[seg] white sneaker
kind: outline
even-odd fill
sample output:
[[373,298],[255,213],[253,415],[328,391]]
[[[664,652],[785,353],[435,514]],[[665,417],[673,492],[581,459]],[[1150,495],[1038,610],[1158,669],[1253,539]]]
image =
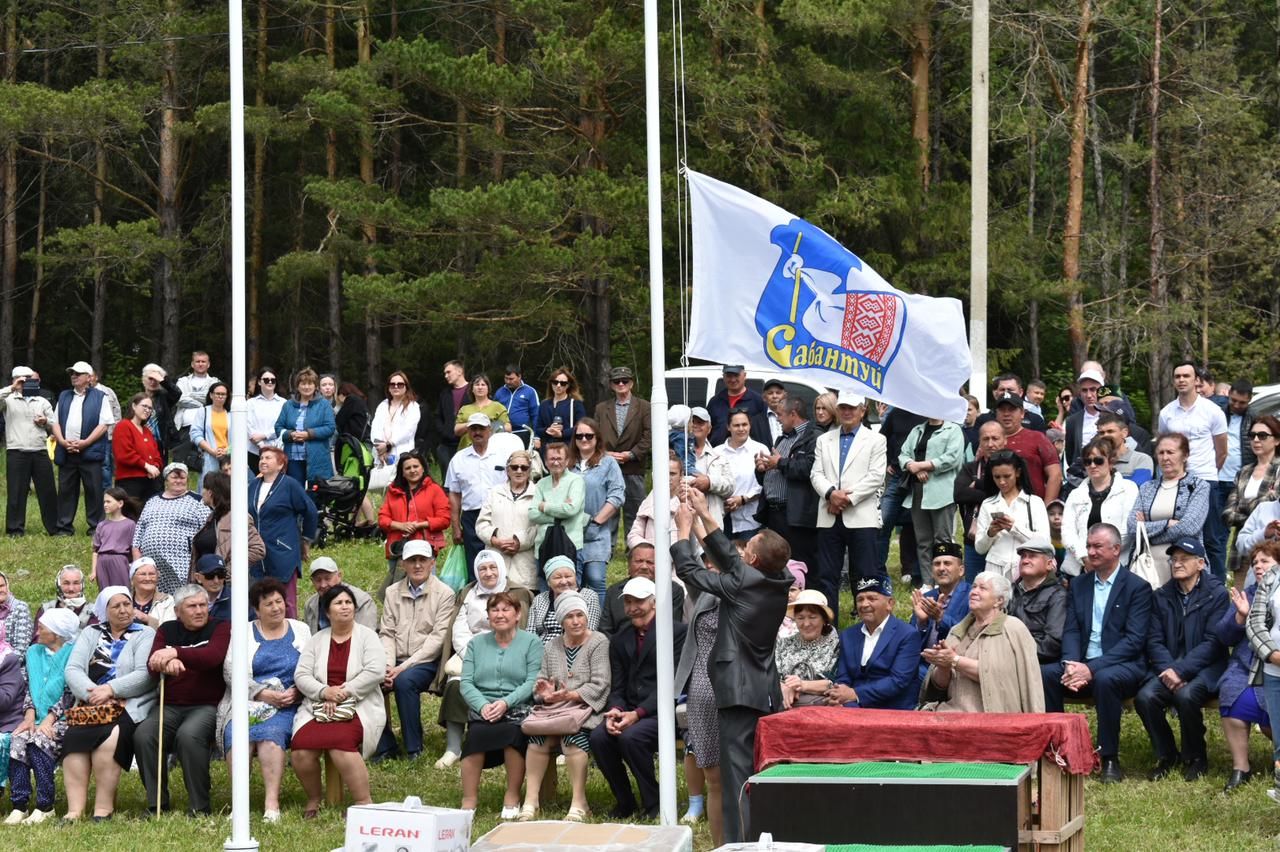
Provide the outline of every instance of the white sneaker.
[[278,823],[281,818],[281,812],[278,810],[264,810],[263,817],[263,823]]
[[900,581],[903,584],[911,585],[912,579],[911,574],[905,574],[901,576]]
[[555,762],[557,767],[562,767],[566,765],[566,759],[564,754],[558,754]]
[[3,825],[16,825],[22,823],[27,816],[27,814],[23,811],[15,808],[3,821]]
[[699,822],[704,818],[704,814],[700,812],[687,811],[680,820],[681,824],[693,825]]
[[508,821],[515,820],[520,814],[520,807],[515,805],[508,806],[504,805],[500,814],[500,819],[503,821]]
[[54,816],[54,810],[44,811],[37,808],[33,810],[29,816],[22,820],[22,824],[27,825],[32,825],[41,823],[49,819]]
[[434,767],[437,769],[443,769],[451,767],[459,761],[460,757],[455,753],[451,751],[445,751],[443,755],[435,762]]

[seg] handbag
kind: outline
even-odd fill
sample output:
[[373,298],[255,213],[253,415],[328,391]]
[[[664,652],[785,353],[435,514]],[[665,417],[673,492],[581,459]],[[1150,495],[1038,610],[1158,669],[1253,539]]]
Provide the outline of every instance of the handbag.
[[355,717],[357,700],[354,696],[334,705],[334,709],[330,712],[326,705],[330,703],[320,699],[312,701],[311,708],[313,719],[318,722],[324,723],[333,722],[344,722],[349,721]]
[[379,464],[370,471],[369,478],[368,491],[379,493],[385,492],[395,477],[396,469],[396,465],[392,464]]
[[1131,572],[1151,585],[1153,589],[1159,589],[1161,583],[1144,522],[1136,522],[1136,542],[1129,566]]
[[532,736],[559,736],[575,734],[580,730],[593,713],[593,708],[582,702],[564,701],[551,704],[537,704],[521,724],[521,729],[524,734]]
[[97,705],[75,705],[67,711],[67,721],[69,726],[80,727],[93,727],[115,723],[123,713],[124,709],[123,704],[117,701],[112,701]]
[[443,561],[437,569],[437,577],[456,593],[462,589],[469,582],[465,549],[462,545],[456,544],[449,547]]

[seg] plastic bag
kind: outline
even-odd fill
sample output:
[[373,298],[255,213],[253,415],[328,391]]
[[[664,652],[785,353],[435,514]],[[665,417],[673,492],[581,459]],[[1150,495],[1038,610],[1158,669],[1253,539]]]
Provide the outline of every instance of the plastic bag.
[[455,593],[461,590],[469,581],[465,549],[461,544],[456,544],[449,547],[443,560],[438,569],[437,574],[438,578],[452,588]]

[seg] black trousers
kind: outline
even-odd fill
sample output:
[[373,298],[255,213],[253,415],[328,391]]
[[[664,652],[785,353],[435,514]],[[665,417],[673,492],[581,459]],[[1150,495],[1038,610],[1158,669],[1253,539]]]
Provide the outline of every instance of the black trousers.
[[78,458],[76,454],[68,454],[65,462],[59,467],[58,482],[58,510],[57,533],[74,533],[74,520],[82,486],[84,491],[84,505],[89,532],[93,531],[104,518],[103,502],[103,475],[102,462]]
[[765,513],[765,524],[767,528],[777,533],[787,540],[791,548],[791,558],[805,563],[811,575],[815,573],[817,561],[817,528],[787,525],[784,505],[777,506],[769,504]]
[[753,771],[755,733],[758,722],[766,713],[755,708],[735,706],[718,710],[724,843],[741,843],[750,830],[749,801],[744,788]]
[[7,488],[6,531],[11,535],[22,535],[25,531],[28,491],[33,480],[42,521],[48,535],[52,535],[58,530],[58,501],[52,463],[46,451],[41,450],[31,451],[10,449],[6,452],[7,462],[6,484]]
[[654,770],[654,761],[658,748],[658,718],[645,716],[616,736],[611,735],[603,722],[591,731],[589,739],[592,753],[615,798],[618,808],[625,813],[636,810],[636,802],[627,773],[628,767],[635,777],[639,788],[641,809],[646,812],[655,811],[659,805],[659,789]]
[[836,615],[838,625],[840,614],[839,597],[841,573],[847,551],[849,561],[849,578],[851,587],[855,588],[859,578],[876,574],[879,564],[877,554],[877,529],[871,527],[847,529],[841,517],[837,517],[832,527],[819,529],[817,535],[818,555],[816,572],[811,570],[806,587],[823,592]]
[[1069,693],[1061,683],[1062,664],[1050,664],[1042,668],[1046,710],[1050,712],[1063,712],[1066,696],[1094,697],[1098,723],[1097,741],[1102,758],[1118,758],[1121,717],[1125,700],[1136,695],[1146,674],[1144,662],[1134,661],[1113,665],[1096,671],[1090,684],[1077,692]]
[[[1206,759],[1205,726],[1202,707],[1212,698],[1219,678],[1202,672],[1176,691],[1169,690],[1158,677],[1151,677],[1139,690],[1135,699],[1135,707],[1150,737],[1157,759],[1162,760],[1175,760],[1180,756],[1183,762]],[[1180,753],[1167,717],[1166,708],[1174,707],[1179,719],[1183,746]]]

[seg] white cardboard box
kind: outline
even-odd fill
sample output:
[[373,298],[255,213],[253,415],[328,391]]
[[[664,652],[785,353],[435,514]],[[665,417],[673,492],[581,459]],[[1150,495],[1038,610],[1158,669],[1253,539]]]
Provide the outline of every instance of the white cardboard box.
[[408,797],[403,803],[393,802],[348,807],[346,819],[345,852],[465,852],[469,850],[473,815],[472,811],[425,806],[418,797]]

